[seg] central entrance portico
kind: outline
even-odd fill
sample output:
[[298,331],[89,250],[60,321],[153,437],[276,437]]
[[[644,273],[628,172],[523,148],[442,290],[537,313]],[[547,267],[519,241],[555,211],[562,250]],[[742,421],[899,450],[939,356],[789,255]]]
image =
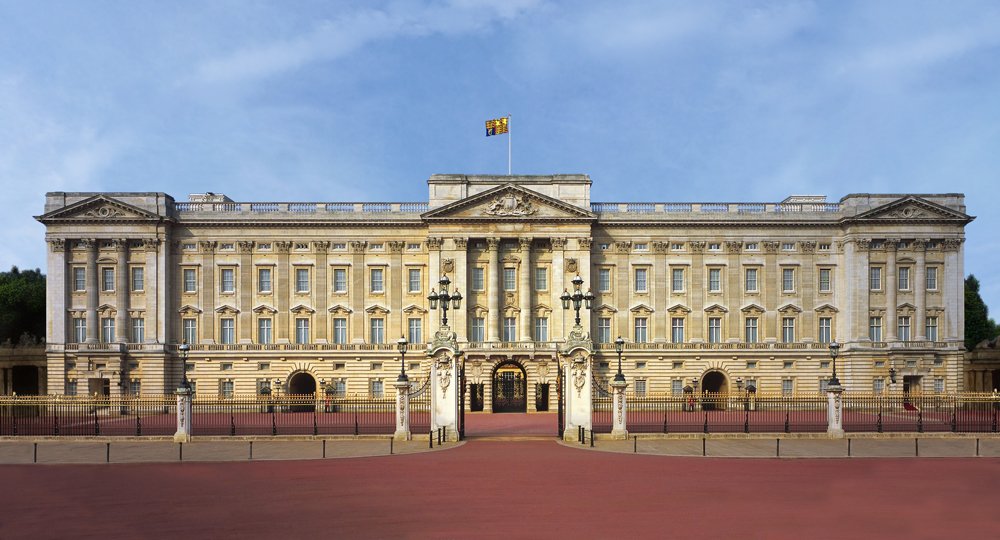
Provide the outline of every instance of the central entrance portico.
[[515,361],[507,361],[498,365],[493,374],[492,395],[492,409],[494,413],[517,412],[527,412],[527,378],[525,369]]

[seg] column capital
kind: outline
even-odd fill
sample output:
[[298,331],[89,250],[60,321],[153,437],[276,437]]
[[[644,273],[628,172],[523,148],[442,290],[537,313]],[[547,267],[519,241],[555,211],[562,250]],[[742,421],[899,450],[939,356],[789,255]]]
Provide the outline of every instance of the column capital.
[[127,239],[118,238],[111,241],[114,251],[120,253],[126,252],[128,247],[129,243]]
[[219,242],[213,241],[199,241],[198,244],[200,250],[204,253],[210,253],[214,252]]
[[428,237],[427,242],[428,248],[434,250],[440,250],[443,243],[443,239],[439,237]]
[[65,251],[66,243],[65,239],[54,238],[45,240],[50,244],[51,251],[56,252],[61,252]]
[[533,237],[518,237],[519,247],[521,251],[525,251],[530,249],[533,242]]
[[454,240],[456,249],[462,250],[466,250],[468,246],[468,238],[464,237],[455,237]]
[[245,241],[238,241],[238,248],[240,253],[252,253],[255,243],[252,241]]
[[495,237],[491,237],[486,239],[487,251],[498,251],[500,243],[500,239]]
[[560,250],[565,249],[566,243],[566,237],[551,237],[550,242],[553,250],[558,249]]

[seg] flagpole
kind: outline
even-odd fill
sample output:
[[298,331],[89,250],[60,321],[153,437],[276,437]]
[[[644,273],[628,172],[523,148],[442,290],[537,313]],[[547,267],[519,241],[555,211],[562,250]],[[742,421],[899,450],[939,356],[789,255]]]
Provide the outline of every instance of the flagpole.
[[507,131],[508,137],[508,176],[511,176],[511,140],[512,134],[510,130],[510,120],[511,116],[509,113],[507,117],[508,121],[507,125],[508,133]]

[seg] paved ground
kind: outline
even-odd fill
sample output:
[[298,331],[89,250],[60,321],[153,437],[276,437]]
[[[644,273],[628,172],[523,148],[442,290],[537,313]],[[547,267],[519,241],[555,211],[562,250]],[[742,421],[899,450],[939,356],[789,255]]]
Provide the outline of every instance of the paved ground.
[[558,431],[557,424],[557,413],[551,412],[547,413],[505,413],[501,414],[483,413],[466,413],[466,436],[470,438],[483,437],[512,436],[544,436],[555,437]]
[[5,489],[0,490],[0,538],[184,537],[311,536],[350,538],[568,537],[581,538],[636,537],[757,538],[994,537],[999,529],[1000,459],[840,459],[768,460],[681,458],[584,451],[546,440],[509,442],[474,440],[437,452],[385,457],[326,460],[96,465],[0,466]]

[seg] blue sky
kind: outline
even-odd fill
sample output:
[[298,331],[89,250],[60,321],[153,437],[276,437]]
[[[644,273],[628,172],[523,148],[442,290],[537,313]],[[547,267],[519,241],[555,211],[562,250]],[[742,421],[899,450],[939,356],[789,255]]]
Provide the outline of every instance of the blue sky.
[[826,194],[833,200],[854,192],[964,192],[975,221],[967,228],[966,271],[981,277],[987,302],[1000,315],[1000,220],[995,209],[1000,193],[1000,5],[996,2],[563,2],[536,0],[421,2],[34,2],[0,0],[0,120],[1,266],[45,267],[43,228],[30,217],[41,212],[44,191],[166,191],[182,201],[189,192],[217,191],[239,200],[426,201],[426,179],[432,173],[505,173],[506,139],[483,137],[485,119],[511,113],[514,173],[590,173],[595,201],[777,201],[792,193]]

